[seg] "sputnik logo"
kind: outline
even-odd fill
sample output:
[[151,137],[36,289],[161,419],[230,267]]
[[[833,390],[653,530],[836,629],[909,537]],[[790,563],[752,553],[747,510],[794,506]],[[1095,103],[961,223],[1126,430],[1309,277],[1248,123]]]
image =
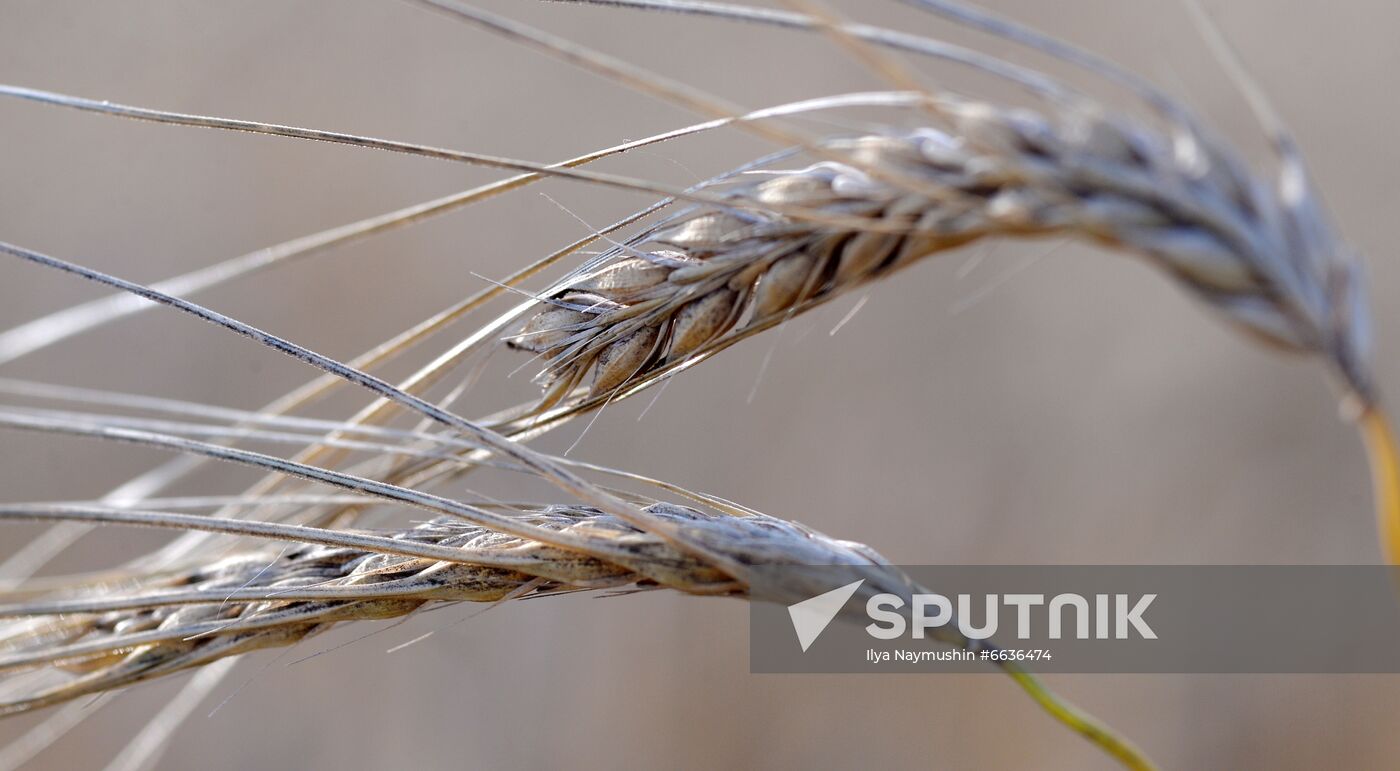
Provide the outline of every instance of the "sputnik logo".
[[862,579],[789,606],[788,611],[803,652],[807,651],[810,647],[841,610],[850,598],[863,583]]

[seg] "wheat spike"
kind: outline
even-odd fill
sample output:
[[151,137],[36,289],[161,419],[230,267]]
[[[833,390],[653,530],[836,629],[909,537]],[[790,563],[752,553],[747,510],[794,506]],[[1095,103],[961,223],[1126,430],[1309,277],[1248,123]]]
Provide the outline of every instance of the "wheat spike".
[[[594,372],[585,398],[596,400],[645,381],[652,373],[723,346],[746,328],[767,326],[928,256],[988,236],[1077,236],[1146,256],[1231,321],[1282,348],[1322,355],[1358,399],[1370,402],[1372,390],[1366,364],[1367,320],[1359,263],[1333,238],[1313,208],[1291,206],[1277,191],[1246,174],[1225,153],[1199,141],[1190,155],[1166,137],[1087,107],[1053,116],[947,97],[937,101],[954,128],[830,140],[826,146],[851,157],[858,166],[826,161],[730,184],[724,192],[733,207],[691,206],[609,252],[608,258],[542,300],[509,344],[547,357],[544,382],[551,389],[539,408],[551,408]],[[752,210],[767,203],[866,218],[891,226],[879,231],[834,229]],[[863,169],[886,167],[920,177],[946,194],[936,201],[873,178]]]
[[[146,579],[139,591],[98,586],[51,601],[28,601],[0,607],[0,616],[55,616],[54,620],[10,638],[0,660],[0,672],[60,664],[82,674],[76,680],[0,706],[0,712],[24,711],[117,687],[261,647],[291,645],[340,621],[395,618],[431,602],[498,602],[507,598],[599,588],[660,587],[701,595],[746,594],[747,586],[658,537],[593,508],[571,506],[510,510],[513,517],[530,527],[567,535],[583,547],[569,550],[450,518],[438,518],[408,530],[356,533],[287,526],[256,528],[256,523],[121,509],[7,506],[0,509],[0,520],[63,519],[187,528],[281,537],[296,544],[283,552],[246,550],[228,558]],[[644,509],[651,517],[677,525],[737,560],[751,564],[821,564],[878,565],[884,562],[867,547],[838,541],[772,517],[731,517],[658,502]]]
[[[350,532],[180,514],[72,505],[0,506],[0,521],[76,521],[202,530],[290,541],[294,545],[280,551],[246,549],[223,559],[128,580],[117,587],[101,582],[69,586],[60,596],[0,604],[0,616],[32,619],[0,638],[0,691],[0,715],[32,711],[265,648],[291,646],[343,622],[399,618],[442,603],[497,602],[578,591],[670,589],[692,594],[794,602],[826,590],[799,572],[757,580],[746,570],[739,580],[647,531],[593,508],[568,505],[535,508],[502,506],[524,525],[569,535],[584,548],[565,549],[443,516],[408,530]],[[919,589],[869,547],[828,537],[796,524],[763,515],[737,517],[655,502],[644,509],[655,520],[677,525],[694,541],[738,564],[768,570],[785,565],[835,565],[869,582],[866,591],[908,594]],[[1013,662],[996,662],[1048,712],[1131,768],[1152,768],[1138,749],[1052,693]],[[935,640],[972,652],[997,649],[992,642],[967,638],[950,628],[936,630]],[[860,612],[847,609],[842,614],[858,620]]]

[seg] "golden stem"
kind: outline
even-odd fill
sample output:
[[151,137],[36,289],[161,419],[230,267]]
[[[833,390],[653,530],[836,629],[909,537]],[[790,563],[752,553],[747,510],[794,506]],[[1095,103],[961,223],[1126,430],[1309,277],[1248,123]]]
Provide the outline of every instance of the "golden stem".
[[1393,429],[1386,413],[1377,404],[1366,408],[1359,417],[1358,424],[1367,448],[1375,494],[1377,522],[1381,549],[1387,562],[1392,565],[1400,565],[1400,454]]

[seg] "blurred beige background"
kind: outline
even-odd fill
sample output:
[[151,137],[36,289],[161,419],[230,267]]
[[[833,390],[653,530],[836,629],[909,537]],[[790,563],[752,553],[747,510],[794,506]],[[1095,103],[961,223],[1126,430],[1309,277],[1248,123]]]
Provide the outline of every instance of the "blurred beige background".
[[[1235,335],[1141,262],[1073,244],[1043,257],[1044,244],[998,245],[962,276],[973,251],[945,256],[873,289],[870,302],[833,338],[854,296],[748,342],[675,381],[640,423],[649,395],[608,409],[575,451],[577,456],[700,488],[874,547],[900,563],[1348,563],[1377,561],[1364,459],[1316,363],[1283,358]],[[324,636],[265,669],[268,653],[247,661],[182,729],[162,764],[167,769],[445,767],[536,768],[882,767],[1086,769],[1108,767],[1097,751],[1044,716],[1001,676],[750,676],[744,604],[659,593],[617,599],[569,598],[510,604],[458,624],[467,611],[446,610],[291,668],[285,662],[367,630]],[[167,109],[310,125],[548,162],[691,122],[691,116],[469,28],[397,2],[90,3],[8,0],[0,5],[0,81]],[[499,174],[445,163],[277,139],[141,124],[0,100],[0,238],[150,282],[269,244],[481,183]],[[1382,388],[1400,390],[1400,275],[1392,238],[1400,202],[1395,3],[1216,0],[1208,4],[1299,136],[1341,229],[1371,260]],[[536,192],[544,191],[588,221],[602,225],[647,202],[645,198],[555,182],[204,294],[203,302],[329,354],[347,358],[482,285],[581,235],[582,225]],[[1053,676],[1052,684],[1144,745],[1166,768],[1378,768],[1395,766],[1400,679],[1392,676]],[[502,0],[484,4],[750,106],[880,85],[827,40],[712,21]],[[0,374],[255,408],[308,377],[295,363],[187,319],[156,311],[16,362]],[[987,0],[987,5],[1104,53],[1169,87],[1261,160],[1259,132],[1177,4],[1130,0]],[[143,450],[7,433],[0,436],[0,500],[93,498],[165,457]],[[173,690],[174,681],[134,689],[39,760],[40,769],[100,766]],[[602,168],[683,185],[758,155],[764,145],[740,135],[655,147]],[[73,278],[0,261],[0,329],[99,294]],[[885,1],[839,6],[863,19],[1045,62]],[[83,541],[58,567],[74,571],[116,563],[160,541],[150,534],[104,531]],[[525,376],[484,382],[462,411],[475,416],[529,394]],[[928,82],[1000,96],[1006,90],[924,61]],[[233,493],[251,475],[219,468],[180,489]],[[584,427],[579,420],[538,445],[562,452]],[[8,526],[0,537],[1,554],[38,531]],[[395,654],[385,649],[436,628],[434,637]],[[0,721],[0,743],[34,721]],[[347,415],[348,400],[321,409]]]

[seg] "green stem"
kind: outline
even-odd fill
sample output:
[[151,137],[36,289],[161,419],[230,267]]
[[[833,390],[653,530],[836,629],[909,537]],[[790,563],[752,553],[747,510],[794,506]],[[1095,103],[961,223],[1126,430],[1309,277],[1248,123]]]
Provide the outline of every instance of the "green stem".
[[1118,761],[1123,767],[1137,771],[1156,771],[1157,767],[1137,746],[1073,704],[1061,698],[1052,691],[1036,676],[1011,663],[1007,663],[1001,668],[1052,717],[1082,736]]

